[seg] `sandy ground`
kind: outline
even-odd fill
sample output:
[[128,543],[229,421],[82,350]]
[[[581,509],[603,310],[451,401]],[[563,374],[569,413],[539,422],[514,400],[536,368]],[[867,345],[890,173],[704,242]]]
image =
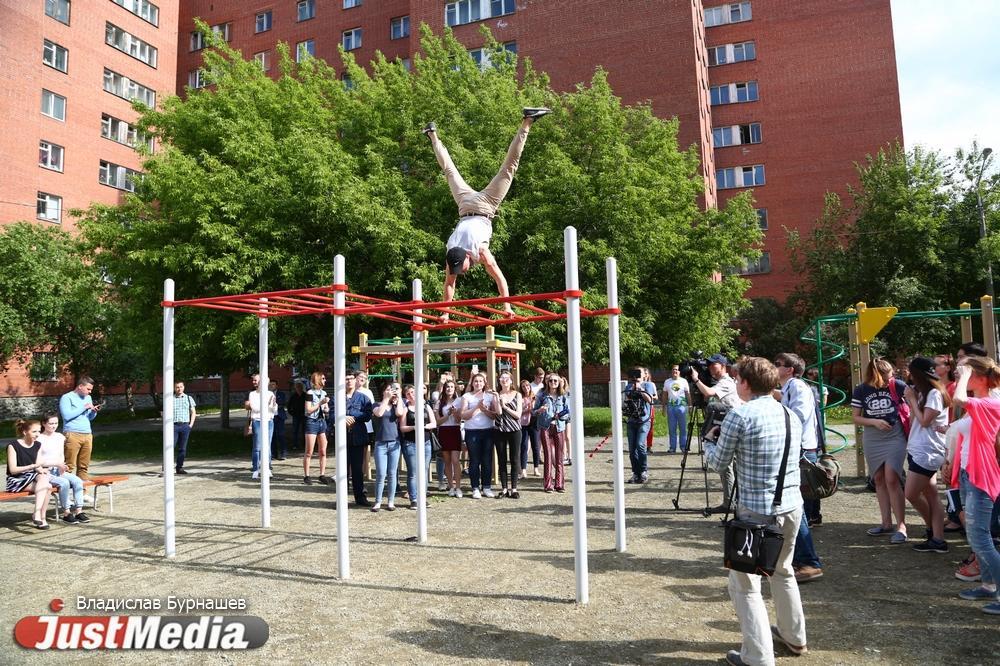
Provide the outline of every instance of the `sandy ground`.
[[[0,602],[1,663],[68,663],[89,655],[26,652],[12,643],[12,627],[22,616],[44,614],[53,597],[67,600],[66,616],[76,614],[76,596],[108,598],[245,598],[248,613],[265,619],[271,636],[263,648],[244,653],[103,653],[104,663],[164,662],[277,664],[334,663],[408,664],[507,663],[574,664],[718,663],[740,640],[739,626],[727,593],[718,519],[673,510],[681,457],[658,450],[651,458],[651,483],[627,489],[628,549],[624,554],[614,550],[610,444],[586,462],[591,603],[575,604],[571,494],[543,494],[538,477],[522,481],[521,499],[453,499],[431,492],[428,544],[406,542],[416,529],[416,512],[350,510],[352,579],[338,580],[333,487],[302,485],[300,458],[275,463],[272,529],[261,529],[257,492],[243,461],[195,461],[177,484],[177,557],[162,557],[162,489],[153,464],[127,461],[99,463],[95,473],[128,473],[132,478],[116,489],[114,513],[105,503],[87,526],[57,525],[45,533],[30,528],[27,501],[0,503],[0,554],[7,580]],[[801,588],[811,651],[801,659],[778,653],[780,664],[1000,664],[1000,623],[956,595],[968,585],[951,577],[967,549],[962,538],[951,535],[948,555],[922,554],[863,534],[877,519],[875,499],[853,475],[853,450],[839,455],[845,466],[845,488],[824,504],[824,524],[814,534],[827,575]],[[680,506],[698,508],[705,505],[701,469],[688,467]],[[716,479],[710,477],[713,505],[719,502]]]

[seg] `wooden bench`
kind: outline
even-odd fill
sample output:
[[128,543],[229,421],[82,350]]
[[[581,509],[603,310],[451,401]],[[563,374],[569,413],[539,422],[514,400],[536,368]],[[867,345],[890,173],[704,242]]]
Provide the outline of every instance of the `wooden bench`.
[[[104,476],[93,476],[83,482],[84,489],[90,488],[94,488],[93,500],[93,509],[98,511],[98,490],[101,488],[106,488],[108,493],[109,503],[109,513],[113,513],[113,484],[117,482],[122,482],[128,480],[129,475],[106,475]],[[5,501],[23,498],[32,497],[34,494],[27,491],[19,492],[0,492],[0,501]],[[52,499],[55,504],[54,510],[55,514],[54,519],[58,519],[60,509],[58,495],[53,487]]]

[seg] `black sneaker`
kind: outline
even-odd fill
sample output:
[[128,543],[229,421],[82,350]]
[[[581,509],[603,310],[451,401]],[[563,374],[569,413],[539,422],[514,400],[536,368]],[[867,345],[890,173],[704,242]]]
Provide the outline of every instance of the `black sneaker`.
[[312,485],[313,482],[310,476],[304,476],[303,479],[303,483],[307,485]]
[[326,485],[328,485],[332,484],[332,479],[325,475],[320,475],[319,478],[320,482]]
[[176,469],[175,472],[176,474],[185,475],[189,473],[185,470],[186,469],[181,468],[180,469]]
[[84,513],[75,514],[76,521],[80,523],[86,523],[90,522],[90,518]]
[[433,121],[430,122],[421,130],[423,134],[428,135],[436,132],[436,125]]
[[945,541],[929,538],[924,542],[913,546],[913,550],[920,552],[943,553],[948,553],[948,545]]
[[523,117],[532,119],[532,120],[540,118],[551,113],[551,109],[544,107],[528,107],[523,109]]
[[70,524],[75,524],[81,521],[73,514],[71,513],[61,517],[61,521]]

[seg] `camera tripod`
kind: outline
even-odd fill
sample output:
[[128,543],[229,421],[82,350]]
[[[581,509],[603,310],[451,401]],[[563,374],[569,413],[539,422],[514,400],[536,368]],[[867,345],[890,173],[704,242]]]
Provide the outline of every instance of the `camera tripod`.
[[[708,471],[704,459],[704,449],[702,445],[701,428],[704,418],[703,409],[698,407],[692,407],[689,413],[688,427],[681,464],[681,473],[678,483],[676,496],[672,501],[675,511],[681,511],[699,513],[705,517],[709,517],[712,513],[710,506],[708,483]],[[705,499],[705,506],[700,509],[682,509],[679,502],[683,487],[684,477],[687,465],[688,457],[695,443],[698,447],[697,454],[700,458],[701,468],[704,477]],[[696,439],[694,434],[697,430],[698,434]]]

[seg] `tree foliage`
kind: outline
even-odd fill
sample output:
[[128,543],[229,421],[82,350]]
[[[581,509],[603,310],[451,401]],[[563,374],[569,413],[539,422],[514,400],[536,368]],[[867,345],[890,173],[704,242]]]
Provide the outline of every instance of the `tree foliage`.
[[[748,196],[736,199],[722,211],[702,211],[697,204],[702,185],[696,150],[677,150],[677,122],[657,119],[648,106],[622,107],[602,71],[572,92],[557,95],[528,61],[519,62],[489,37],[492,67],[480,69],[448,31],[438,38],[425,27],[411,71],[378,55],[366,70],[345,53],[339,72],[316,58],[293,63],[284,44],[279,48],[280,76],[273,80],[215,38],[204,59],[210,87],[167,100],[160,110],[142,109],[140,128],[156,136],[159,148],[145,163],[145,176],[135,195],[121,206],[91,206],[80,225],[95,260],[121,290],[124,304],[148,329],[141,344],[150,356],[159,355],[158,317],[164,277],[176,278],[178,299],[329,284],[334,254],[347,257],[347,281],[354,293],[408,300],[413,277],[423,279],[425,300],[441,298],[444,246],[458,215],[421,126],[432,119],[466,181],[483,187],[497,170],[525,106],[550,105],[554,114],[534,125],[514,185],[495,220],[492,247],[516,294],[563,290],[563,229],[575,225],[579,236],[581,283],[589,307],[605,304],[605,256],[617,256],[624,355],[650,364],[684,356],[693,348],[718,349],[731,340],[728,322],[744,304],[745,279],[711,280],[711,276],[753,254],[759,233]],[[239,368],[256,355],[256,323],[247,317],[186,309],[178,320],[178,360],[198,373]],[[270,321],[277,362],[319,363],[328,356],[331,326],[326,318],[298,317]],[[565,327],[559,323],[520,327],[535,360],[557,367],[565,362]],[[584,326],[584,351],[588,362],[606,360],[606,322],[594,320]],[[459,297],[495,296],[495,285],[481,269],[459,280]],[[349,331],[364,330],[373,336],[407,334],[402,328],[377,321],[351,321]]]

